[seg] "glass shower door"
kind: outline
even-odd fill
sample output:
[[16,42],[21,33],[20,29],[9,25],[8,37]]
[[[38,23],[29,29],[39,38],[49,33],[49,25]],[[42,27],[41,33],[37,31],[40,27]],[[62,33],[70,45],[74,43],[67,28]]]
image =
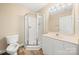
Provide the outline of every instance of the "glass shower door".
[[34,16],[28,16],[28,30],[29,28],[28,32],[29,30],[28,36],[29,34],[29,45],[35,45],[36,43],[36,31],[37,29],[36,25],[37,25],[36,21],[36,17]]

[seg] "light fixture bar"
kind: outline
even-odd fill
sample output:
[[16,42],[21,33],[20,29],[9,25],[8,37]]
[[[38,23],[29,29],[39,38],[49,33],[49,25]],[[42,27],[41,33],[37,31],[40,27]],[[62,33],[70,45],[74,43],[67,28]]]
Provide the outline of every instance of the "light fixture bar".
[[71,8],[73,4],[69,3],[66,3],[62,4],[54,4],[54,7],[53,5],[50,9],[49,7],[49,12],[53,14],[59,13],[69,9],[71,9]]

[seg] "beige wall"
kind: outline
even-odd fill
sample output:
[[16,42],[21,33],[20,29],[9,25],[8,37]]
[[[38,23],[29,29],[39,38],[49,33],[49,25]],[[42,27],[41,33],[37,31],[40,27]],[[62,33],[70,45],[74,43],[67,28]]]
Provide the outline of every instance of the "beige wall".
[[[10,35],[14,34],[19,33],[19,39],[20,37],[19,43],[22,43],[24,39],[24,15],[30,11],[31,10],[29,10],[26,8],[17,4],[0,4],[0,40],[4,40],[3,39],[6,35]],[[0,45],[1,47],[1,43]]]
[[75,34],[79,34],[79,4],[75,4],[74,6],[74,10],[75,18]]

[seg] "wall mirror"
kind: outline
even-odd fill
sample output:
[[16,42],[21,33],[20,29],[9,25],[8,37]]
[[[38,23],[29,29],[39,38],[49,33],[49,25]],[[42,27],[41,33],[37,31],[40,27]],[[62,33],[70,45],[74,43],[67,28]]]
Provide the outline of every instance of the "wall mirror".
[[[57,20],[56,24],[55,24],[56,26],[54,26],[54,29],[55,29],[61,33],[64,33],[64,34],[74,34],[74,12],[73,12],[73,4],[65,3],[64,4],[56,4],[53,7],[49,8],[50,14],[52,15],[52,18],[56,19],[54,21],[56,21]],[[57,29],[58,26],[58,29]],[[53,19],[52,19],[53,20]],[[52,22],[53,22],[53,21]],[[53,25],[53,24],[52,24]]]

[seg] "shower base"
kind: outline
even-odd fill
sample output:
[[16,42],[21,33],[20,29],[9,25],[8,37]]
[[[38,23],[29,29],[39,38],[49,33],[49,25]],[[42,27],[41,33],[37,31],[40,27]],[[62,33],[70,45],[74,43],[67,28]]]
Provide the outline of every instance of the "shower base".
[[24,47],[28,50],[39,50],[40,48],[40,46],[31,46],[29,45]]

